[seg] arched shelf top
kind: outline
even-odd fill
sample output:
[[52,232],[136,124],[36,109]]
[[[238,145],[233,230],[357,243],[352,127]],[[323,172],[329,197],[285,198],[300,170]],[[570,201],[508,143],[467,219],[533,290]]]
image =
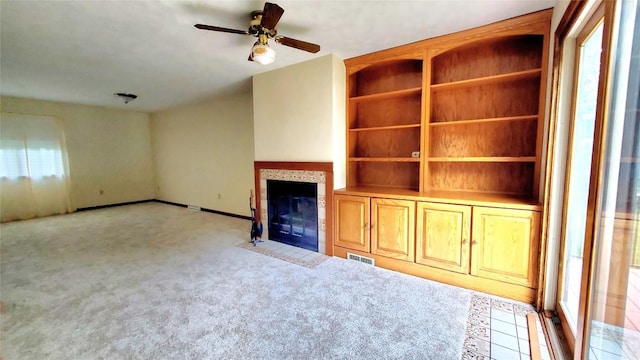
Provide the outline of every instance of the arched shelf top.
[[436,85],[495,76],[541,69],[544,38],[543,34],[524,34],[498,37],[473,41],[447,50],[431,58],[431,85]]
[[422,86],[423,60],[419,59],[396,59],[394,60],[386,61],[365,67],[350,75],[350,80],[349,97],[353,98],[399,91],[403,90],[419,88]]

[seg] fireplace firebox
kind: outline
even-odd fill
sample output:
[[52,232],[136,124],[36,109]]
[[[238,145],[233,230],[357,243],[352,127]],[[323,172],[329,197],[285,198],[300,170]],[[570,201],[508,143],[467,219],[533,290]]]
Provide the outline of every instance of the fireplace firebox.
[[267,180],[268,222],[268,239],[318,252],[318,223],[317,184],[311,183],[274,180]]

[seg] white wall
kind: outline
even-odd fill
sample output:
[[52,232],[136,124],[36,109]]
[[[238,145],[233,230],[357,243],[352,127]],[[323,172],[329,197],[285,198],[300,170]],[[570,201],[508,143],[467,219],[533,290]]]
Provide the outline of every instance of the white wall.
[[305,62],[253,76],[253,91],[255,161],[288,161],[333,162],[340,168],[334,170],[334,183],[344,186],[345,130],[345,70],[342,60],[331,54]]
[[333,112],[332,135],[334,182],[334,189],[337,189],[346,187],[346,69],[343,60],[335,56],[333,58]]
[[100,107],[70,104],[11,97],[0,97],[2,112],[32,115],[54,116],[62,120],[66,139],[69,163],[72,202],[75,207],[80,208],[142,200],[153,199],[155,195],[149,127],[149,115],[145,113],[112,109]]
[[249,191],[254,188],[253,165],[254,157],[252,103],[252,94],[242,94],[214,100],[195,105],[181,107],[157,113],[151,114],[151,129],[157,187],[157,199],[184,204],[193,205],[240,215],[250,215],[249,204]]

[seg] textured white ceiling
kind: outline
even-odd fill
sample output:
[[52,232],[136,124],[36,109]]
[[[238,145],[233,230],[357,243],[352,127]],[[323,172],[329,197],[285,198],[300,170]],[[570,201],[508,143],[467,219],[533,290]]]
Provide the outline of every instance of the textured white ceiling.
[[[333,53],[344,59],[552,7],[557,0],[442,0],[404,1],[274,0],[285,10],[278,27],[279,34],[320,44],[322,48],[318,54],[307,53],[270,42],[277,52],[276,62],[266,67],[246,60],[255,38],[247,36],[198,30],[193,27],[196,22],[244,30],[248,28],[249,12],[263,8],[263,1],[171,0],[116,0],[32,1],[0,0],[0,94],[5,95],[153,112],[226,94],[251,90],[251,75]],[[140,98],[126,105],[112,95],[116,92],[136,93]]]

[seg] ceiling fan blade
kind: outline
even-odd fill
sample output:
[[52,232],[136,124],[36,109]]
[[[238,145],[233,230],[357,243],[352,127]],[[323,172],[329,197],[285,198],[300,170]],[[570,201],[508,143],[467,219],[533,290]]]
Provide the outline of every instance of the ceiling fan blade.
[[279,44],[295,48],[301,50],[313,53],[316,53],[320,51],[320,47],[319,45],[303,41],[282,36],[278,36],[274,39]]
[[284,9],[277,5],[277,4],[266,2],[264,8],[261,21],[261,26],[269,30],[274,30],[277,24],[284,12]]
[[208,25],[200,24],[196,24],[195,27],[202,30],[218,31],[221,32],[231,33],[243,35],[249,35],[248,31],[243,30],[239,30],[227,28]]

